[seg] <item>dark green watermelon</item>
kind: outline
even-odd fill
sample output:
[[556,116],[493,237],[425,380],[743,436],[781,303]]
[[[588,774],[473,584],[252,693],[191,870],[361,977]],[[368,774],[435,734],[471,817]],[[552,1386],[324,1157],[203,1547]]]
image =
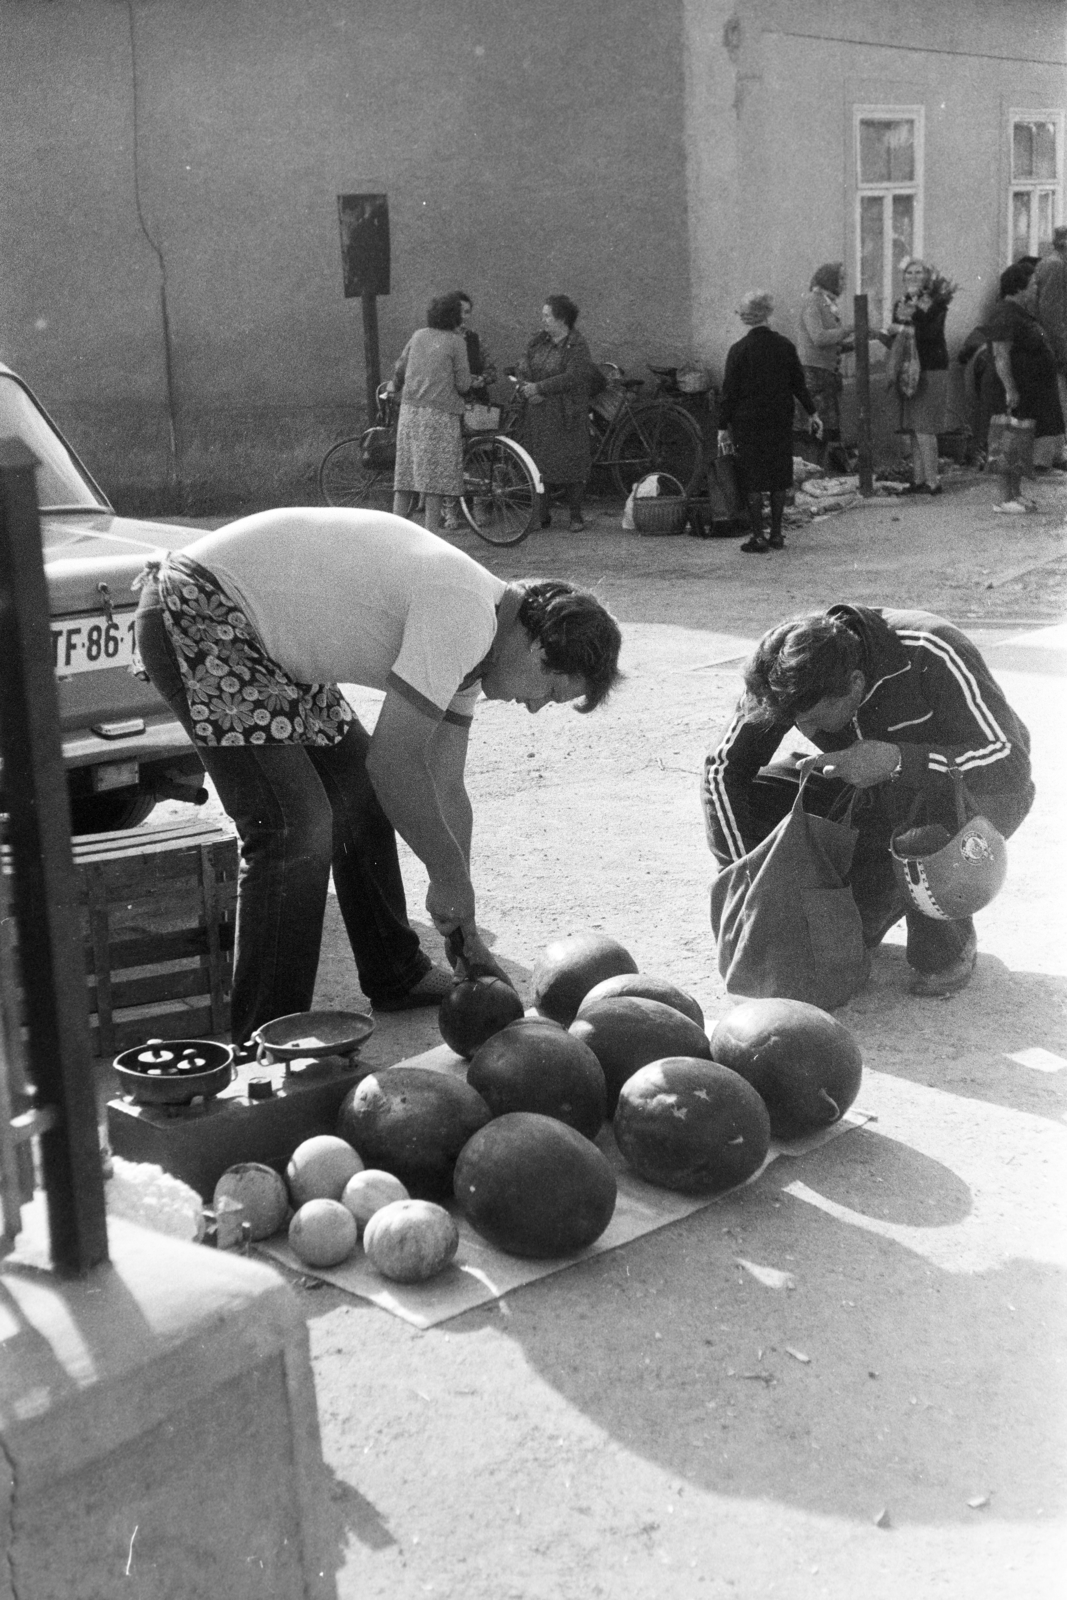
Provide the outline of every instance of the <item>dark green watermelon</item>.
[[595,985],[582,1000],[576,1015],[582,1016],[588,1006],[598,1000],[627,996],[650,999],[669,1005],[686,1016],[703,1030],[705,1023],[704,1013],[696,1000],[667,980],[640,972],[618,974]]
[[440,1031],[444,1041],[453,1051],[469,1060],[484,1042],[506,1025],[522,1017],[524,1009],[521,999],[513,987],[496,976],[481,975],[476,977],[457,980],[440,1003],[438,1018]]
[[559,1024],[543,1018],[523,1018],[495,1033],[474,1055],[467,1073],[467,1083],[481,1096],[494,1116],[525,1110],[553,1117],[571,1126],[591,1140],[596,1137],[606,1115],[606,1092],[603,1072],[594,1053]]
[[613,1215],[617,1192],[616,1174],[598,1147],[561,1121],[535,1113],[512,1112],[493,1120],[473,1136],[461,1152],[455,1168],[454,1191],[457,1202],[471,1225],[496,1248],[523,1257],[546,1259],[575,1254],[591,1245],[605,1230]]
[[651,1061],[677,1055],[711,1059],[711,1045],[703,1030],[672,1006],[642,997],[623,995],[591,1002],[571,1025],[570,1032],[593,1050],[604,1072],[607,1094],[607,1115],[612,1117],[621,1087],[633,1073]]
[[711,1041],[713,1058],[740,1074],[756,1089],[767,1105],[774,1138],[788,1140],[809,1135],[836,1122],[853,1103],[859,1091],[862,1073],[862,1054],[851,1032],[825,1010],[801,1001],[771,998],[750,1000],[737,1005],[716,1024]]
[[412,1197],[435,1200],[450,1195],[456,1157],[472,1135],[490,1120],[490,1109],[476,1092],[462,1080],[427,1068],[395,1066],[365,1077],[350,1090],[340,1109],[337,1132],[359,1153],[365,1167],[385,1170],[400,1179]]
[[717,1063],[690,1057],[673,1057],[646,1064],[623,1084],[614,1118],[615,1137],[621,1154],[634,1171],[648,1182],[680,1192],[715,1194],[740,1184],[758,1170],[768,1153],[771,1123],[762,1099],[742,1077]]
[[581,931],[562,936],[549,943],[534,968],[533,979],[535,1006],[539,1012],[566,1027],[573,1021],[582,1000],[593,986],[609,976],[638,970],[636,962],[625,947],[609,936],[594,931]]

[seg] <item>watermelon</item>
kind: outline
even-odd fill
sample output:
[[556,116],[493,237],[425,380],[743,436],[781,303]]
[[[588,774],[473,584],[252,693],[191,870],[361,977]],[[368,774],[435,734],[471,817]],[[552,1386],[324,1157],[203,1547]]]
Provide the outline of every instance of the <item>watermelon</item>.
[[861,1083],[862,1057],[858,1044],[848,1029],[827,1012],[809,1003],[788,999],[752,999],[734,1007],[716,1024],[711,1041],[713,1058],[742,1075],[757,1090],[767,1104],[774,1138],[788,1140],[808,1135],[836,1122],[854,1101]]
[[604,1072],[607,1092],[607,1116],[613,1116],[620,1089],[632,1074],[651,1061],[674,1055],[711,1059],[711,1047],[707,1036],[697,1024],[668,1004],[642,997],[624,995],[591,1002],[571,1025],[570,1032],[593,1050]]
[[534,968],[533,981],[536,1009],[566,1027],[573,1021],[582,1000],[593,986],[608,977],[623,973],[635,973],[639,969],[632,956],[620,943],[606,935],[590,931],[582,931],[563,936],[549,942]]
[[534,1112],[556,1118],[594,1140],[606,1116],[606,1091],[603,1071],[593,1051],[559,1024],[546,1019],[530,1018],[513,1022],[494,1035],[475,1053],[467,1073],[467,1082],[484,1100],[494,1116],[520,1111]]
[[440,1031],[445,1043],[457,1054],[469,1060],[483,1043],[507,1024],[523,1016],[524,1007],[518,994],[512,986],[496,976],[482,975],[456,981],[440,1003],[438,1018]]
[[638,1175],[653,1184],[686,1193],[716,1194],[741,1183],[758,1170],[768,1153],[771,1122],[762,1099],[742,1077],[717,1063],[694,1057],[670,1057],[644,1065],[623,1084],[614,1117],[615,1138],[622,1156]]
[[616,1175],[606,1157],[592,1142],[559,1120],[530,1112],[510,1112],[492,1121],[469,1140],[455,1166],[454,1195],[467,1221],[495,1247],[518,1256],[541,1259],[572,1255],[588,1247],[604,1232],[613,1215],[617,1192]]
[[615,998],[622,995],[650,999],[669,1005],[691,1019],[699,1028],[704,1029],[705,1019],[702,1009],[695,999],[665,979],[639,972],[634,974],[624,973],[606,979],[594,986],[581,1002],[576,1015],[581,1016],[589,1005],[600,999]]
[[350,1089],[339,1111],[339,1134],[359,1152],[366,1166],[393,1173],[413,1197],[435,1199],[450,1193],[455,1158],[473,1133],[491,1119],[489,1108],[473,1088],[461,1080],[431,1069],[400,1065],[369,1075]]

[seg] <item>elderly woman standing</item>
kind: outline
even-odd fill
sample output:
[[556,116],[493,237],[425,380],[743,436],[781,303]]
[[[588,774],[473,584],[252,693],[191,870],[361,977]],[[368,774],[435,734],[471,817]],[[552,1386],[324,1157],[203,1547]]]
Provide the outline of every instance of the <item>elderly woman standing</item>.
[[[737,313],[750,331],[728,350],[719,409],[719,443],[726,446],[732,437],[741,492],[745,495],[752,534],[739,548],[749,554],[784,548],[782,526],[785,501],[793,483],[792,443],[794,402],[798,402],[812,420],[813,437],[822,438],[822,427],[793,342],[766,326],[774,308],[770,293],[754,290],[743,298]],[[763,493],[770,494],[770,538],[763,534]]]
[[432,300],[427,312],[427,326],[414,332],[395,364],[393,386],[401,395],[397,440],[393,511],[407,517],[421,493],[425,495],[425,526],[429,532],[440,533],[443,498],[461,496],[463,485],[462,462],[462,420],[465,396],[472,383],[465,342],[461,332],[464,295],[458,291]]
[[[996,375],[1002,385],[1008,411],[1019,419],[1032,419],[1035,424],[1035,441],[1047,441],[1050,453],[1064,432],[1064,418],[1058,391],[1056,356],[1034,311],[1029,291],[1030,275],[1022,262],[1007,267],[999,279],[1000,297],[984,329],[992,354]],[[999,513],[1018,514],[1035,508],[1035,502],[1022,494],[1022,478],[1028,475],[1020,464],[1002,469],[1004,500],[994,508]]]
[[842,326],[838,301],[844,289],[845,275],[842,261],[822,264],[813,275],[808,291],[801,302],[797,348],[807,386],[824,430],[819,463],[831,471],[848,472],[848,460],[841,442],[840,395],[842,386],[840,359],[842,352],[851,349],[852,328]]
[[912,482],[907,493],[938,495],[942,492],[939,476],[937,435],[944,430],[948,387],[948,355],[945,334],[946,313],[954,291],[952,286],[927,263],[913,257],[903,264],[904,295],[894,304],[890,332],[899,339],[909,328],[914,335],[919,367],[918,385],[912,394],[901,393],[901,431],[911,434]]
[[590,394],[597,376],[585,338],[575,330],[579,307],[565,295],[548,295],[541,311],[542,330],[530,342],[517,372],[519,391],[527,403],[522,426],[521,440],[540,468],[546,487],[542,500],[540,520],[543,527],[550,526],[549,490],[560,485],[567,492],[570,531],[584,530],[582,496],[591,465],[588,416]]

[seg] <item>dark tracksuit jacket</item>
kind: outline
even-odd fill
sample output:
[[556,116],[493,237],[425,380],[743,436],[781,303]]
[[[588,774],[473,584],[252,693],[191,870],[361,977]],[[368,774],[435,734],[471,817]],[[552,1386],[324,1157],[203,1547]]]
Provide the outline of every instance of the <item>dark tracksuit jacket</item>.
[[[1006,835],[1016,828],[1032,802],[1028,730],[1008,704],[975,645],[952,624],[928,612],[837,605],[828,614],[842,618],[863,643],[862,670],[869,686],[851,726],[835,734],[818,734],[814,741],[823,751],[843,749],[864,738],[896,743],[903,753],[900,777],[862,792],[853,820],[861,832],[875,832],[884,843],[909,811],[918,790],[926,801],[916,821],[940,821],[956,832],[955,793],[948,773],[958,767],[978,807]],[[703,801],[709,846],[721,865],[741,857],[757,844],[766,830],[755,827],[749,788],[761,768],[770,763],[790,724],[760,722],[739,707],[716,748],[705,758]]]

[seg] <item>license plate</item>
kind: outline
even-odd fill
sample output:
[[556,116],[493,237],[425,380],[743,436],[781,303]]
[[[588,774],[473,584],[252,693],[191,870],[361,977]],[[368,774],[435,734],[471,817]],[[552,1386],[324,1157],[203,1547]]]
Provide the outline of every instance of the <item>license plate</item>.
[[68,676],[102,669],[129,666],[133,656],[135,611],[115,613],[111,620],[101,613],[66,618],[51,624],[54,668],[58,676]]

